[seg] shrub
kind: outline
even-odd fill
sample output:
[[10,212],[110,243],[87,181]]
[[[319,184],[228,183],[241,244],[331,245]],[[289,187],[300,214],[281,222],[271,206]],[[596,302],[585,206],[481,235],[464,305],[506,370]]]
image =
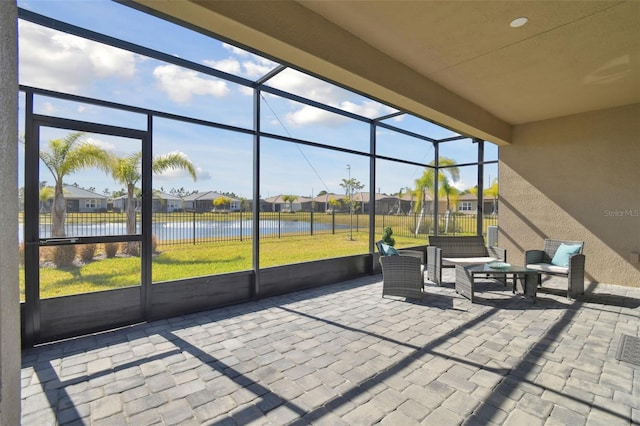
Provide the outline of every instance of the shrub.
[[85,244],[80,246],[79,251],[79,255],[81,260],[85,263],[91,262],[95,256],[96,251],[97,249],[97,245],[95,244]]
[[59,246],[53,247],[53,257],[52,262],[58,267],[71,266],[76,256],[76,245],[63,245]]
[[125,254],[132,256],[140,256],[140,246],[139,242],[125,242],[127,243],[123,243],[122,252]]
[[41,245],[39,252],[40,257],[40,261],[45,262],[53,262],[53,247],[42,247]]
[[116,255],[119,249],[119,243],[111,242],[104,244],[106,258],[114,258]]
[[24,266],[24,247],[25,249],[24,243],[20,243],[18,249],[19,264],[20,266]]
[[[433,228],[432,224],[433,222],[432,218],[428,217],[423,217],[422,222],[421,220],[420,225],[417,233],[420,234],[430,234],[433,232]],[[417,222],[413,225],[408,225],[408,230],[411,234],[415,234],[416,230]]]
[[395,244],[395,240],[392,236],[393,232],[391,227],[390,226],[386,226],[383,230],[382,239],[383,243],[384,243],[390,246],[394,246]]
[[[455,220],[454,216],[450,216],[448,229],[444,220],[439,221],[438,228],[438,232],[443,235],[458,234],[463,232],[462,225]],[[429,235],[433,233],[433,218],[425,216],[420,223],[420,227],[417,234],[424,234]],[[414,225],[409,225],[407,228],[410,233],[415,234],[416,229]]]
[[151,239],[151,243],[152,253],[156,253],[158,244],[158,240],[156,236],[154,235],[152,235]]

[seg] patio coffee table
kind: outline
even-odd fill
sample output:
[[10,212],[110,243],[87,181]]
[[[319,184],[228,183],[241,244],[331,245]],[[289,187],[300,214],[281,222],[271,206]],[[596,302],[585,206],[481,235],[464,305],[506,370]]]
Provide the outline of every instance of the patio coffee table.
[[456,269],[455,288],[456,292],[467,298],[473,303],[474,299],[474,280],[476,275],[490,275],[494,277],[502,278],[505,283],[510,276],[513,280],[513,293],[519,292],[530,298],[535,303],[539,271],[534,270],[519,266],[507,266],[499,268],[494,268],[485,263],[481,265],[472,265],[470,266],[456,265]]

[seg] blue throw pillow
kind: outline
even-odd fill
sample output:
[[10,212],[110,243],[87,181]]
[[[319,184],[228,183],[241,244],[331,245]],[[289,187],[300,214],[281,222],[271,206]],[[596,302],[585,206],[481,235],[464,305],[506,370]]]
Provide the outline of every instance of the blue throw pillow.
[[389,245],[385,244],[381,244],[383,250],[383,254],[389,256],[395,256],[399,255],[399,252],[393,247]]
[[569,260],[570,256],[578,253],[581,248],[581,244],[570,245],[561,243],[556,252],[551,262],[554,265],[564,267],[569,267]]

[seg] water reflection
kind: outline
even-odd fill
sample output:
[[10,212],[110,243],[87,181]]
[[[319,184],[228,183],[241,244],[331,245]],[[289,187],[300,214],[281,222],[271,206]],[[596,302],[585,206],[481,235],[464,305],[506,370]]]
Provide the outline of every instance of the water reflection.
[[[196,239],[230,239],[243,237],[251,237],[253,232],[253,220],[240,220],[218,221],[194,220],[196,221],[163,221],[153,222],[152,231],[159,241],[189,240]],[[337,229],[347,229],[348,225],[334,225],[330,223],[314,223],[306,221],[266,220],[259,220],[259,231],[261,235],[270,236],[277,234],[291,234],[310,235],[311,231],[324,233]],[[126,235],[126,222],[102,222],[100,223],[80,223],[66,224],[65,230],[68,237],[79,237],[117,235]],[[40,238],[49,238],[51,234],[51,224],[41,224],[39,228]],[[23,224],[19,224],[19,242],[23,242]],[[141,225],[137,223],[136,233],[141,233]]]

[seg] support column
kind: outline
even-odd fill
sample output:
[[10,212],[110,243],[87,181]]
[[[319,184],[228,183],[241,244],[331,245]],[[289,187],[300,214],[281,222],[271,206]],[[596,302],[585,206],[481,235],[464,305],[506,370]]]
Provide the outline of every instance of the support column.
[[434,180],[433,184],[434,188],[433,193],[433,235],[438,237],[439,233],[438,231],[439,225],[439,175],[440,171],[439,164],[439,143],[434,143],[434,164],[435,168],[434,175]]
[[474,142],[478,144],[478,158],[477,181],[477,219],[477,226],[476,235],[483,235],[483,219],[484,214],[483,210],[484,204],[483,192],[484,186],[484,141],[480,139],[474,139]]
[[17,34],[17,6],[15,0],[0,2],[0,76],[0,159],[0,201],[0,222],[4,228],[0,235],[0,313],[0,389],[0,425],[20,425],[20,368],[21,362],[20,317],[18,266],[18,215],[17,168],[18,123],[17,118],[18,109]]
[[[377,227],[376,218],[377,213],[376,204],[376,193],[375,189],[377,184],[376,179],[376,167],[377,165],[375,157],[377,150],[376,130],[377,130],[376,122],[372,121],[370,125],[370,152],[371,154],[369,164],[369,168],[370,172],[369,181],[369,240],[368,244],[369,252],[374,253],[375,251],[375,242],[378,236],[376,234]],[[372,259],[370,274],[376,269]]]
[[252,219],[253,223],[252,234],[252,253],[254,277],[253,287],[251,293],[252,298],[259,298],[261,293],[260,284],[260,222],[261,200],[260,195],[261,135],[261,91],[259,87],[254,88],[253,101],[254,136],[253,145],[253,190]]

